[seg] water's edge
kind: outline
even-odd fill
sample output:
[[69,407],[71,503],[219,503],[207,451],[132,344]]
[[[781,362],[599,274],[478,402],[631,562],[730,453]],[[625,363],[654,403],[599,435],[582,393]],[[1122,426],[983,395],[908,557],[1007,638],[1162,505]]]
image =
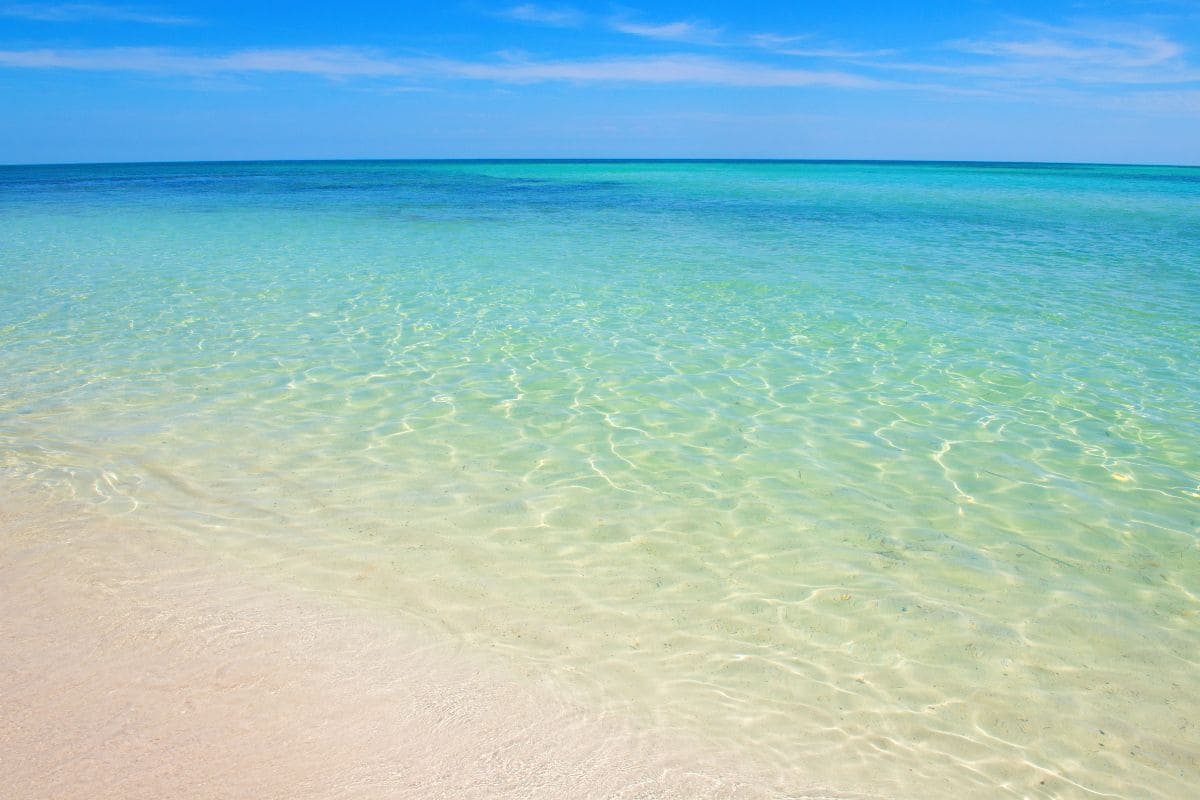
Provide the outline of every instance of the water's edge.
[[243,797],[681,798],[864,798],[868,796],[797,786],[797,777],[756,772],[753,764],[668,733],[647,731],[625,720],[577,707],[533,675],[523,675],[492,656],[327,596],[248,574],[160,535],[106,518],[82,504],[32,496],[0,486],[0,637],[6,644],[5,668],[0,675],[0,769],[13,796],[74,798]]

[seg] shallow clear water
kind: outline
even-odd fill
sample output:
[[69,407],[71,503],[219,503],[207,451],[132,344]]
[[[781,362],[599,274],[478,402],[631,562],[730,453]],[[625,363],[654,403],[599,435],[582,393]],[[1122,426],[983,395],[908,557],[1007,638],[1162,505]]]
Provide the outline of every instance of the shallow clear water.
[[361,600],[501,653],[594,704],[700,735],[818,781],[902,797],[964,796],[1186,797],[1200,780],[1200,277],[1200,168],[814,163],[382,163],[208,164],[0,168],[0,463],[7,480],[75,494],[280,575]]

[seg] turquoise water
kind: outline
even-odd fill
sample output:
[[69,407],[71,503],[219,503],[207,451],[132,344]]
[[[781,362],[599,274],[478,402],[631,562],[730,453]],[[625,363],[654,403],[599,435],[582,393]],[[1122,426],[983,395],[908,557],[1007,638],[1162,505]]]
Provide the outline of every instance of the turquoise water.
[[0,167],[0,466],[7,482],[77,496],[278,575],[373,605],[497,653],[596,706],[704,737],[810,781],[894,797],[1187,797],[1200,782],[1200,257],[1200,168],[968,164],[363,162]]

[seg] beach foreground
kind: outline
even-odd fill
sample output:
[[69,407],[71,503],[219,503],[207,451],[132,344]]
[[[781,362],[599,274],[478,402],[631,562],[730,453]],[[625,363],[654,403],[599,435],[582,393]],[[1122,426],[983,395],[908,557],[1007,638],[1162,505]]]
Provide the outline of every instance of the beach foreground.
[[489,659],[320,596],[253,579],[131,528],[123,529],[77,507],[7,499],[0,514],[0,633],[7,658],[0,679],[0,765],[10,796],[71,798],[398,797],[559,797],[660,798],[848,797],[852,795],[797,789],[700,747],[666,740],[609,717],[592,716],[524,676],[509,674]]

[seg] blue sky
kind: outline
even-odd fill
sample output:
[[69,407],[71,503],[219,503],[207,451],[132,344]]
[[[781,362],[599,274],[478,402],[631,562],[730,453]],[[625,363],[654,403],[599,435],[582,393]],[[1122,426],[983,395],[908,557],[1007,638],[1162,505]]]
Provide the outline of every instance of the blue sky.
[[0,2],[0,163],[276,158],[605,157],[885,158],[1200,163],[1200,0],[1040,2],[741,2],[541,3],[444,0],[440,2],[210,3]]

